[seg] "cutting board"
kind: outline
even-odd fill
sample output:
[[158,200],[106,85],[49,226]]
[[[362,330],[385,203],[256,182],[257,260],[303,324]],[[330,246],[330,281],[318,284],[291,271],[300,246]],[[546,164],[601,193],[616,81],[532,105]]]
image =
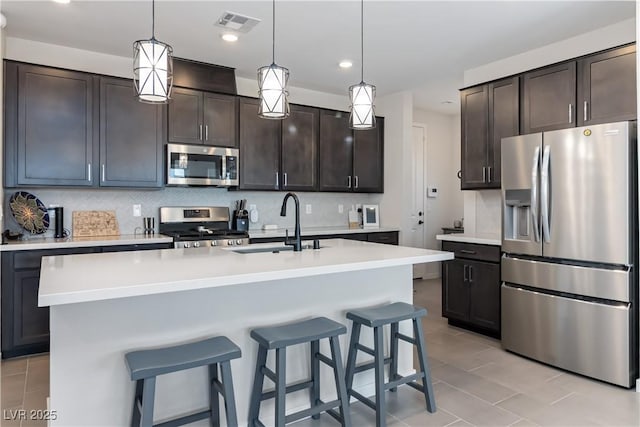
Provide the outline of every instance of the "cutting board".
[[72,211],[72,217],[73,237],[115,236],[120,235],[119,229],[116,217],[115,211]]

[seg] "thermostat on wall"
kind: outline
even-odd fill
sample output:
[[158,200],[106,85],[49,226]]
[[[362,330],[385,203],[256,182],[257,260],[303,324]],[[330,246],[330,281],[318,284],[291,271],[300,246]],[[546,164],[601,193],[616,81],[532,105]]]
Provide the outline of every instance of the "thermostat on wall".
[[427,197],[430,198],[437,198],[438,194],[438,190],[437,187],[428,187],[427,190]]

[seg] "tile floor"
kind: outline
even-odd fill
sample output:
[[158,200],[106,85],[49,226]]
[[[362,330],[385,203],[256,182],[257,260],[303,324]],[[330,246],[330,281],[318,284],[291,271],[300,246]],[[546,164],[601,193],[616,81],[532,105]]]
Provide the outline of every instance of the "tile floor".
[[[389,427],[408,426],[416,427],[439,426],[459,427],[472,425],[483,426],[640,426],[640,394],[575,375],[502,351],[499,341],[449,326],[441,314],[441,289],[439,280],[414,281],[416,304],[427,307],[429,311],[424,324],[438,411],[432,415],[426,412],[423,400],[418,392],[408,387],[400,387],[397,393],[388,393],[388,423]],[[43,355],[2,362],[0,367],[2,380],[2,410],[44,408],[48,387],[48,356]],[[375,425],[374,412],[357,402],[351,406],[353,426],[360,427]],[[296,423],[296,427],[327,427],[339,425],[330,417],[323,414],[319,420],[306,420]],[[1,426],[41,426],[46,424],[32,421],[14,422],[2,420]]]

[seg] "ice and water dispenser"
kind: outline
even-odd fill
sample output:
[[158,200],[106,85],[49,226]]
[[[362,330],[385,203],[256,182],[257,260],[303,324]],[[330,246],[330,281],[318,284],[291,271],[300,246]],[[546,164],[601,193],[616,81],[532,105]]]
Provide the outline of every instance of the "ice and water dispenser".
[[504,228],[503,233],[504,239],[513,240],[531,241],[534,231],[532,225],[532,216],[531,189],[513,189],[504,191],[504,219],[503,223]]

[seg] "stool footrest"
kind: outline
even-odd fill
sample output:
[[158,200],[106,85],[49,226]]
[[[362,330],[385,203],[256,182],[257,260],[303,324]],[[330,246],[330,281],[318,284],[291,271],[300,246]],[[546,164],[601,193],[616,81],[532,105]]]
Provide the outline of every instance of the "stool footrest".
[[397,332],[396,337],[404,341],[414,345],[417,345],[417,343],[415,339],[406,335],[399,333],[398,334]]
[[[287,386],[285,393],[290,393],[310,388],[314,383],[310,380],[307,380],[296,383]],[[274,389],[262,393],[261,397],[261,401],[268,399],[275,398],[276,394],[276,390]]]
[[[408,382],[407,385],[410,386],[420,392],[423,392],[423,386],[420,384],[416,382]],[[424,379],[423,380],[424,382]]]
[[268,377],[271,381],[275,383],[276,381],[276,376],[274,372],[267,367],[265,366],[264,365],[261,369],[262,374],[263,374]]
[[335,368],[335,362],[330,358],[321,353],[317,353],[316,356],[316,358],[324,363],[329,366]]
[[357,349],[366,353],[370,355],[375,357],[375,353],[374,350],[369,347],[363,345],[359,343],[357,343],[356,346]]
[[209,409],[192,414],[184,416],[153,425],[153,427],[175,427],[184,425],[192,423],[201,420],[209,418],[211,414],[211,410]]
[[[354,368],[354,374],[358,373],[375,368],[375,361],[371,361],[373,362],[362,363],[364,364],[359,365]],[[389,358],[385,358],[383,364],[387,364],[391,363],[391,357],[387,357]]]
[[357,392],[353,390],[351,390],[347,393],[354,397],[367,406],[374,410],[376,410],[376,405],[372,400]]
[[334,408],[340,405],[340,400],[335,400],[333,401],[319,404],[312,407],[286,416],[285,419],[285,424],[305,418]]
[[[424,374],[421,372],[406,376],[399,376],[394,380],[389,382],[384,385],[384,390],[388,390],[396,387],[400,385],[407,384],[411,385],[412,382],[420,378],[424,378]],[[418,389],[421,391],[423,389]]]
[[266,427],[266,425],[262,423],[259,419],[256,419],[253,426],[249,425],[248,427]]
[[334,409],[330,409],[325,412],[336,420],[341,423],[343,422],[343,419],[338,412]]

